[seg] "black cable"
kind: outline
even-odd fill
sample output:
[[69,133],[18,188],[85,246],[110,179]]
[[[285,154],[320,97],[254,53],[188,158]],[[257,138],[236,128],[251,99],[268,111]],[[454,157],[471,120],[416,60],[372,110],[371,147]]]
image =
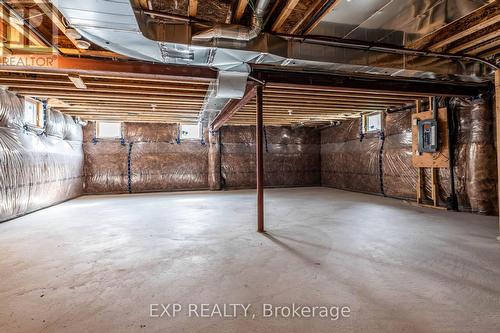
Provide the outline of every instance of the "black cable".
[[129,143],[128,152],[128,159],[127,163],[128,167],[128,193],[131,194],[132,192],[132,169],[131,171],[132,165],[131,156],[133,144],[133,142],[131,142]]
[[380,131],[380,135],[381,145],[379,151],[379,174],[380,186],[380,190],[382,195],[385,196],[384,183],[384,176],[383,159],[385,140],[385,135],[384,131]]
[[265,150],[267,154],[269,152],[268,148],[268,144],[267,133],[266,128],[267,127],[263,126],[263,130],[265,142]]

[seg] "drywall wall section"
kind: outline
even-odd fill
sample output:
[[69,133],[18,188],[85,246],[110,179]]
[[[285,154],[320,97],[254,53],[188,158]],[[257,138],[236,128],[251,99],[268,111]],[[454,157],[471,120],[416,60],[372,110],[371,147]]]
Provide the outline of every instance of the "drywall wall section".
[[0,90],[0,221],[11,219],[39,209],[44,208],[81,195],[83,186],[83,164],[82,133],[81,126],[75,123],[72,118],[57,111],[48,111],[45,131],[34,131],[24,127],[24,106],[23,101],[13,94],[7,91]]
[[208,189],[208,152],[207,137],[202,140],[178,140],[178,124],[144,123],[134,123],[126,122],[122,124],[123,139],[110,140],[96,139],[95,134],[95,123],[90,121],[84,129],[85,180],[84,193],[132,193],[164,191]]
[[[320,130],[312,128],[298,127],[264,126],[264,185],[270,187],[305,186],[317,186],[321,185],[320,138]],[[221,163],[222,181],[224,188],[255,188],[255,126],[227,126],[221,128]]]
[[[364,135],[360,135],[360,121],[357,119],[344,122],[338,126],[321,130],[321,163],[322,185],[346,190],[369,193],[404,199],[416,200],[417,169],[412,166],[411,112],[401,112],[386,115],[384,132]],[[455,199],[459,210],[491,215],[498,214],[497,195],[496,156],[494,142],[494,118],[491,104],[488,98],[477,98],[475,99],[453,99],[450,104],[452,116],[451,138],[455,159],[453,163],[455,195],[452,190],[450,169],[439,169],[438,181],[440,205],[452,207]],[[428,198],[431,194],[431,182],[430,169],[425,169],[425,193]]]

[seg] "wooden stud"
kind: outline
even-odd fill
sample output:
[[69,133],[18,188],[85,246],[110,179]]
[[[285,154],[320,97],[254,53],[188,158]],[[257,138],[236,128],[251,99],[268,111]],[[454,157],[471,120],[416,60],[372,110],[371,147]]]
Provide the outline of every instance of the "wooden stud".
[[432,198],[434,207],[440,206],[439,205],[439,201],[438,174],[438,168],[432,168],[431,171],[432,194]]

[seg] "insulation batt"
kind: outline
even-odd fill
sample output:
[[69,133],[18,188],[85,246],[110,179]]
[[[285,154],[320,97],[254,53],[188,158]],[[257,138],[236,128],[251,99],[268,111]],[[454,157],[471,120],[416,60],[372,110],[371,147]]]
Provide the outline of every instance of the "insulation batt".
[[457,162],[455,168],[455,182],[459,206],[463,210],[483,214],[496,214],[498,210],[497,191],[496,154],[494,131],[495,122],[491,100],[487,99],[456,99],[453,103],[457,121],[457,141],[455,153]]
[[361,141],[359,135],[360,121],[357,119],[343,122],[340,126],[328,128],[321,132],[321,177],[323,185],[348,190],[359,192],[381,194],[380,181],[379,153],[381,145],[381,141],[378,134],[368,134]]
[[[300,128],[269,126],[265,126],[264,137],[264,185],[269,187],[292,186],[315,186],[320,185],[320,135],[319,130],[305,127]],[[221,169],[224,186],[228,188],[255,188],[255,126],[226,126],[221,129]]]
[[39,134],[23,129],[23,120],[24,106],[23,101],[13,94],[6,91],[0,91],[0,221],[11,219],[39,209],[44,208],[81,195],[83,186],[83,165],[82,132],[80,125],[76,124],[71,117],[67,117],[56,111],[47,111],[47,122],[46,133]]
[[[359,132],[360,126],[358,119],[343,122],[340,126],[329,128],[321,131],[321,163],[322,185],[341,189],[389,196],[403,199],[416,200],[417,169],[412,164],[411,112],[400,112],[386,115],[384,136],[377,134],[368,134],[361,140]],[[496,151],[495,147],[493,110],[490,101],[485,98],[451,100],[453,120],[458,126],[452,136],[455,142],[455,190],[460,210],[483,214],[494,215],[498,212],[497,192]],[[447,205],[451,192],[450,169],[441,168],[438,175],[439,197],[440,205]],[[431,178],[430,169],[425,169],[425,192],[428,198],[431,194]]]
[[[133,123],[129,122],[123,123],[123,143],[118,140],[98,140],[94,143],[95,129],[95,123],[91,122],[84,128],[85,176],[85,193],[132,193],[163,191],[208,189],[208,145],[202,144],[201,140],[183,140],[177,144],[178,128],[177,124]],[[205,137],[205,142],[209,138]]]

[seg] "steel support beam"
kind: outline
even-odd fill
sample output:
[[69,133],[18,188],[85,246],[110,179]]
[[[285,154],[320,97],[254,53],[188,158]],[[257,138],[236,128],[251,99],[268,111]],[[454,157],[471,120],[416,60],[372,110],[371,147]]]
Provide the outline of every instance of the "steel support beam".
[[254,82],[248,82],[245,93],[242,99],[238,100],[234,99],[227,103],[226,105],[210,124],[210,129],[213,131],[219,130],[225,123],[231,119],[233,115],[244,107],[255,97],[256,93],[256,86]]
[[264,232],[264,176],[263,151],[263,86],[260,85],[256,87],[256,100],[257,98],[256,106],[256,174],[257,196],[257,218],[258,232]]
[[349,75],[333,74],[321,72],[297,72],[285,70],[273,70],[255,66],[252,71],[251,76],[259,80],[264,82],[271,87],[273,84],[301,86],[305,88],[313,86],[335,88],[336,91],[383,92],[404,96],[406,95],[437,96],[476,96],[483,92],[491,91],[491,84],[487,82],[483,83],[455,82],[442,82],[433,80],[415,79],[400,79],[383,76],[384,77],[378,77],[371,75]]
[[59,74],[71,74],[122,77],[137,78],[159,78],[197,81],[210,82],[217,78],[217,71],[206,67],[189,66],[156,64],[139,61],[118,61],[68,57],[53,55],[16,55],[13,62],[17,65],[12,65],[5,63],[0,66],[0,71],[5,72],[19,72]]

